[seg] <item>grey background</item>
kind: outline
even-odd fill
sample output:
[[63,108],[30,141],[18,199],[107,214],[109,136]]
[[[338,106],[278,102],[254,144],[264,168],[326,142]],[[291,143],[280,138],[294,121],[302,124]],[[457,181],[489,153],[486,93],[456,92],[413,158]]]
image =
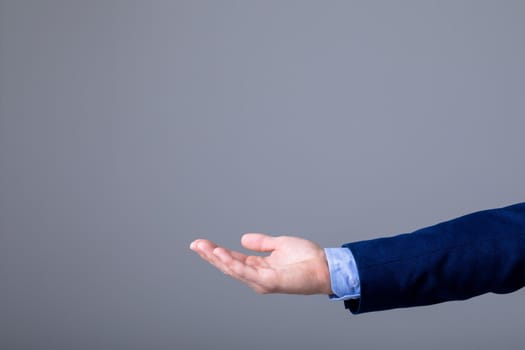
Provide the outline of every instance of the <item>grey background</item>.
[[525,195],[524,129],[525,125],[525,3],[521,1],[100,1],[0,1],[0,6],[0,348],[5,349],[303,349],[336,348],[371,349],[522,349],[525,342],[525,290],[504,296],[486,295],[464,302],[354,316],[323,296],[261,296],[212,269],[187,248],[192,239],[204,236],[236,249],[243,232],[301,235],[326,246],[409,231],[473,211],[524,201]]

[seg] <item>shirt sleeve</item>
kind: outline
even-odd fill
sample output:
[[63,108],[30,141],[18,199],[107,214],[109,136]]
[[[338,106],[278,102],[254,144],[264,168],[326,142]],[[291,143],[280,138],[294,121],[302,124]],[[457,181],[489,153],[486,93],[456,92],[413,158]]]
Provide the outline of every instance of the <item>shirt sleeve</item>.
[[329,268],[331,283],[331,287],[334,294],[330,295],[330,299],[334,301],[342,300],[359,299],[360,297],[360,282],[355,260],[350,248],[324,248]]

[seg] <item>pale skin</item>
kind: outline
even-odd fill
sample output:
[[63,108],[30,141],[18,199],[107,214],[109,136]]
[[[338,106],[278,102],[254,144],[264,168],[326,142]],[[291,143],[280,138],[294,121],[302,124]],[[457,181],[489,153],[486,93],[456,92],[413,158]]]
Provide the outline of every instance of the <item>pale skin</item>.
[[329,271],[324,249],[314,242],[297,237],[287,236],[272,236],[260,233],[247,233],[242,236],[241,241],[243,247],[252,251],[270,253],[264,256],[249,255],[220,246],[210,240],[198,239],[191,243],[190,248],[197,253],[205,260],[224,273],[242,282],[260,294],[276,293],[309,295],[316,294],[332,294]]

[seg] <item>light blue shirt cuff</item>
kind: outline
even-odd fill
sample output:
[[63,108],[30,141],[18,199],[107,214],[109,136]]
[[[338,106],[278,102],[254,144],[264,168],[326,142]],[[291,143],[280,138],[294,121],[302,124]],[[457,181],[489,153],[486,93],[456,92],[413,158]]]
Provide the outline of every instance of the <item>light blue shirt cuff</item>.
[[330,299],[335,301],[339,300],[358,299],[360,298],[360,282],[356,264],[353,254],[348,248],[324,248],[329,268],[331,283],[331,287],[334,294],[330,295]]

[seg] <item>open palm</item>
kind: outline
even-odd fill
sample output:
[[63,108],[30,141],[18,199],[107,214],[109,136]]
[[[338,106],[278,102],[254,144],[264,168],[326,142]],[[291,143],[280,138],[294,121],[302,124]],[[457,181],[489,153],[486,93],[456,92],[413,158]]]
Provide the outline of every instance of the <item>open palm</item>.
[[267,256],[248,255],[219,246],[212,241],[201,239],[192,242],[191,249],[195,251],[204,259],[226,274],[243,282],[259,293],[320,294],[331,294],[329,271],[324,251],[317,243],[296,237],[286,236],[275,237],[263,234],[251,233],[243,235],[241,242],[244,248],[254,251],[271,253]]

